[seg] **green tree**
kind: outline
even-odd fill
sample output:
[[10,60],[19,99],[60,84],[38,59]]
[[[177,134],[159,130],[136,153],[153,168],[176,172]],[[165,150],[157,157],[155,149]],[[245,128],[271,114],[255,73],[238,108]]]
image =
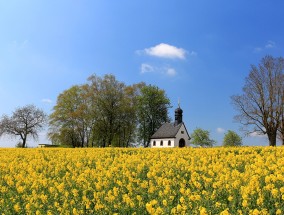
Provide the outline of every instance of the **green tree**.
[[124,98],[122,104],[122,110],[120,116],[120,120],[119,129],[117,137],[116,136],[117,140],[116,146],[123,147],[128,147],[136,142],[136,133],[138,121],[137,118],[137,98],[140,92],[141,87],[145,85],[144,83],[138,83],[140,84],[135,84],[131,86],[127,86],[124,90]]
[[49,138],[52,140],[53,144],[59,144],[70,145],[74,147],[82,147],[90,145],[94,123],[92,104],[92,100],[90,94],[88,85],[84,85],[78,86],[76,85],[65,91],[58,96],[57,100],[57,104],[54,106],[52,114],[50,116],[50,127]]
[[44,111],[38,108],[33,105],[26,105],[26,106],[18,108],[14,111],[11,117],[9,117],[6,115],[2,116],[2,118],[0,122],[0,136],[4,135],[5,134],[10,136],[15,137],[19,136],[22,142],[21,142],[16,146],[26,147],[27,140],[28,136],[32,136],[31,137],[36,140],[38,137],[38,132],[42,130],[47,120],[47,116],[44,112]]
[[87,84],[74,86],[64,92],[58,96],[57,102],[53,109],[53,112],[50,116],[50,129],[49,136],[54,144],[59,144],[70,145],[74,147],[87,147],[91,146],[104,147],[109,146],[128,147],[135,139],[137,124],[137,98],[141,84],[127,86],[123,83],[118,81],[113,75],[106,75],[103,77],[92,75],[88,80]]
[[282,119],[283,124],[284,98],[283,94],[284,88],[284,77],[283,73],[284,69],[284,58],[274,58],[271,56],[267,56],[263,58],[258,66],[252,65],[249,75],[246,79],[242,95],[236,95],[232,96],[232,101],[239,114],[234,118],[243,125],[243,128],[247,134],[255,132],[262,134],[266,134],[269,140],[269,146],[276,146],[276,141],[277,133],[284,133],[283,129],[280,129]]
[[165,95],[164,91],[155,86],[146,86],[144,82],[128,86],[116,79],[114,75],[106,75],[102,77],[93,75],[88,78],[87,84],[72,87],[58,96],[56,104],[50,117],[50,129],[49,136],[54,144],[59,144],[70,145],[74,147],[85,147],[91,146],[104,147],[108,146],[127,147],[138,141],[143,141],[144,146],[148,146],[150,136],[159,128],[161,124],[169,120],[168,114],[169,100]]
[[91,89],[92,87],[95,103],[96,114],[95,117],[96,121],[94,131],[97,141],[101,147],[116,145],[117,143],[119,132],[121,130],[122,122],[122,116],[126,110],[124,101],[125,99],[125,90],[126,86],[124,83],[120,82],[112,75],[106,75],[102,78],[101,78],[94,75],[89,78]]
[[164,90],[158,88],[157,86],[148,85],[141,88],[141,92],[138,98],[138,124],[139,122],[138,129],[138,140],[142,143],[144,147],[148,147],[150,142],[150,138],[163,123],[171,121],[168,115],[168,109],[170,106],[170,100],[166,95]]
[[210,139],[210,132],[208,130],[204,130],[200,128],[196,128],[193,132],[191,136],[191,143],[195,145],[197,145],[203,147],[212,147],[215,143],[216,142],[212,139]]
[[226,132],[223,140],[223,146],[227,147],[228,146],[241,146],[242,144],[242,139],[236,132],[229,130],[228,130],[227,134]]

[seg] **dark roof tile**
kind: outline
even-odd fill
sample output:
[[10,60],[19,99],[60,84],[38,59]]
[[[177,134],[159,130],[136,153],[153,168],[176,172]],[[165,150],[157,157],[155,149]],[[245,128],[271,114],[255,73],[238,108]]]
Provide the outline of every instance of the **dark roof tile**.
[[166,123],[162,125],[151,137],[152,139],[165,138],[172,138],[176,136],[176,135],[183,123],[181,123],[176,126],[175,127],[173,123]]

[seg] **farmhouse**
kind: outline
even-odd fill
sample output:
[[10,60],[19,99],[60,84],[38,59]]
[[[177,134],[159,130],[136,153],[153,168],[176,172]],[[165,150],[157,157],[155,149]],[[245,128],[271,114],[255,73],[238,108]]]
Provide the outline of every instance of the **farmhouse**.
[[156,148],[167,147],[182,147],[189,146],[190,137],[188,133],[185,125],[183,121],[182,122],[183,111],[180,107],[180,104],[179,106],[175,111],[175,119],[174,123],[166,123],[161,126],[151,137],[150,142],[150,147]]

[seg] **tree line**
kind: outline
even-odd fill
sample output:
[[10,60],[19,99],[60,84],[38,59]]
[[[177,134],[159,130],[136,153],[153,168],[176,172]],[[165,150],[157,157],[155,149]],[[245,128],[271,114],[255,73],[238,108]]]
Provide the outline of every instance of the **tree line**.
[[114,75],[106,75],[102,78],[92,74],[85,85],[76,85],[65,91],[58,96],[57,103],[54,107],[49,122],[50,126],[49,137],[54,145],[63,143],[75,147],[104,147],[108,146],[123,147],[128,147],[137,142],[141,143],[143,146],[147,147],[151,136],[163,123],[169,121],[168,110],[170,106],[170,102],[164,91],[155,86],[142,83],[127,85],[117,80]]
[[[19,136],[22,141],[20,145],[26,148],[26,138],[29,133],[35,139],[38,133],[43,127],[44,123],[48,123],[49,127],[48,136],[53,145],[64,145],[74,147],[104,147],[108,146],[121,147],[127,147],[132,146],[138,143],[145,147],[149,146],[151,135],[164,123],[170,121],[168,110],[170,106],[170,101],[165,92],[165,91],[153,85],[147,85],[143,82],[131,85],[118,81],[114,75],[108,74],[103,77],[93,75],[88,78],[85,84],[73,86],[63,92],[58,96],[57,101],[49,117],[41,110],[32,105],[16,109],[11,117],[4,115],[0,123],[0,136],[4,134]],[[20,115],[18,113],[25,113]],[[37,121],[35,123],[30,121]]]
[[[85,84],[73,86],[60,94],[52,112],[49,117],[41,110],[33,105],[29,105],[15,110],[11,117],[3,115],[0,121],[0,136],[5,134],[20,137],[20,147],[26,147],[27,137],[37,138],[39,130],[43,129],[45,123],[48,122],[49,126],[48,136],[54,145],[66,145],[74,147],[104,147],[108,146],[123,147],[128,147],[139,143],[145,147],[149,146],[150,138],[163,123],[170,121],[168,110],[171,106],[165,91],[154,85],[148,85],[143,82],[130,85],[118,81],[114,75],[109,74],[102,77],[94,75],[90,76]],[[284,59],[280,57],[265,56],[257,66],[252,65],[240,95],[232,95],[231,100],[238,113],[235,117],[236,121],[240,123],[246,135],[254,133],[267,135],[270,146],[276,146],[277,137],[284,144]],[[193,144],[205,146],[212,146],[215,142],[209,138],[209,131],[200,129],[193,132]],[[240,146],[242,141],[235,134],[230,131],[227,136],[235,138]]]

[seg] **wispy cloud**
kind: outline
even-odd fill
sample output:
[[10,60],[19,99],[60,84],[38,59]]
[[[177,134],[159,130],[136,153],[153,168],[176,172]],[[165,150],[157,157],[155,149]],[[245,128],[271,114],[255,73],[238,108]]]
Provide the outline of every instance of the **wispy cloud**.
[[266,135],[258,133],[259,132],[253,132],[248,135],[251,137],[255,137],[262,138],[266,137]]
[[140,69],[140,73],[143,74],[150,73],[154,73],[162,75],[164,75],[168,76],[173,77],[177,75],[177,71],[172,67],[167,66],[161,67],[153,66],[147,63],[143,63],[142,65],[141,63]]
[[42,99],[41,102],[49,104],[53,103],[54,102],[50,99],[44,98],[46,99]]
[[154,72],[155,71],[154,67],[149,64],[145,63],[143,63],[142,65],[141,63],[141,66],[140,70],[141,74],[152,72]]
[[276,43],[273,41],[269,40],[264,46],[255,47],[254,50],[255,53],[258,53],[266,49],[271,49],[276,47]]
[[277,45],[276,44],[274,41],[268,41],[266,45],[265,44],[265,48],[273,48]]
[[[176,47],[168,44],[162,43],[153,47],[147,48],[142,51],[148,55],[156,57],[164,58],[177,59],[185,59],[186,51],[185,49]],[[141,53],[141,51],[138,51],[138,53]]]
[[225,131],[225,129],[220,127],[219,127],[216,129],[217,133],[223,134]]

